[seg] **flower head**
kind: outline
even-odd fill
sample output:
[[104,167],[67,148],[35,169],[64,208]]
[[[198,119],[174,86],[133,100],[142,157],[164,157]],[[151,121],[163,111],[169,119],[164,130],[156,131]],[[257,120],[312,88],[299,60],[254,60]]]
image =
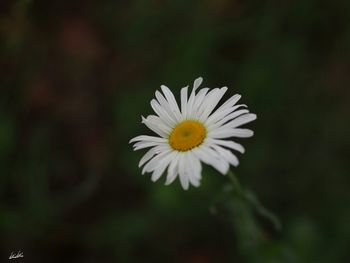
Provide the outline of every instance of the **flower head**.
[[202,166],[201,162],[211,166],[224,175],[228,172],[230,165],[237,166],[239,162],[235,154],[230,151],[233,150],[244,153],[243,146],[229,139],[233,137],[253,137],[253,130],[239,128],[240,126],[256,119],[256,115],[249,112],[246,105],[242,104],[236,105],[241,96],[236,94],[218,107],[219,102],[227,90],[227,87],[211,89],[205,88],[196,91],[202,82],[203,78],[197,78],[194,82],[191,93],[188,97],[188,86],[181,89],[181,103],[179,107],[172,92],[165,85],[160,86],[163,94],[158,90],[155,94],[156,98],[151,101],[151,106],[157,115],[150,115],[146,118],[142,117],[142,122],[159,136],[152,136],[142,135],[134,138],[129,142],[133,144],[134,150],[150,148],[139,162],[139,167],[144,165],[142,173],[152,173],[151,181],[157,181],[167,169],[166,185],[171,184],[178,176],[183,187],[186,191],[190,184],[197,187],[200,185]]

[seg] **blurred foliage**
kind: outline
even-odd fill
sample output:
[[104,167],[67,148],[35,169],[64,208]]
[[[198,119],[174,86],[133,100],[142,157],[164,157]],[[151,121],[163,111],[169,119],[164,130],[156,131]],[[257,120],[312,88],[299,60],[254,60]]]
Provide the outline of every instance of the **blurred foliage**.
[[[157,0],[115,1],[1,0],[0,5],[0,197],[0,261],[5,262],[12,251],[24,251],[24,262],[238,262],[295,263],[350,262],[349,132],[350,92],[350,1],[333,0],[278,1],[234,0],[175,1]],[[248,151],[240,157],[241,163],[235,171],[243,184],[256,193],[260,200],[280,217],[284,229],[277,233],[267,220],[248,209],[239,199],[229,197],[223,199],[214,214],[210,212],[210,205],[220,194],[227,179],[206,167],[200,188],[183,191],[177,182],[167,188],[162,180],[153,184],[147,175],[141,176],[137,163],[143,152],[133,153],[128,143],[129,139],[141,133],[151,133],[140,124],[140,116],[151,113],[149,102],[160,85],[166,83],[177,95],[181,87],[191,83],[198,76],[204,76],[204,85],[211,87],[229,85],[228,95],[243,94],[243,100],[258,117],[256,123],[250,125],[255,131],[256,137],[243,141]]]

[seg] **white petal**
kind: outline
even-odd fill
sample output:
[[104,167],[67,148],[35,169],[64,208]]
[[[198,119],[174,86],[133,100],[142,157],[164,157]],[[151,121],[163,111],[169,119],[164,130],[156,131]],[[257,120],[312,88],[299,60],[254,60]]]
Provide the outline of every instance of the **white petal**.
[[195,101],[195,96],[196,98],[195,92],[198,87],[199,87],[203,80],[201,77],[198,77],[194,82],[192,91],[190,96],[188,100],[186,114],[186,118],[193,118],[194,114],[193,109]]
[[198,158],[205,163],[212,166],[222,174],[226,174],[229,168],[229,164],[221,158],[220,157],[215,151],[206,146],[202,146],[200,147],[194,148],[192,151],[197,157]]
[[142,117],[142,123],[143,123],[150,129],[159,135],[164,138],[168,137],[172,129],[165,124],[163,122],[158,116],[150,115],[146,118]]
[[189,183],[194,186],[197,187],[201,186],[200,185],[200,180],[192,174],[189,174]]
[[199,179],[201,179],[201,174],[202,168],[200,160],[198,159],[192,151],[189,151],[188,153],[188,157],[190,161],[190,166],[192,166],[195,173],[194,175]]
[[155,142],[143,141],[141,141],[136,143],[132,146],[134,147],[133,150],[136,151],[142,149],[151,147],[156,146],[165,145],[163,146],[167,145],[167,143]]
[[254,133],[252,130],[248,129],[239,128],[235,128],[234,130],[234,134],[233,136],[235,137],[239,137],[244,138],[251,137],[255,134]]
[[235,128],[250,122],[256,119],[257,118],[256,114],[248,113],[250,114],[245,114],[236,118],[230,122],[228,122],[225,126],[233,128]]
[[157,155],[145,165],[142,171],[142,175],[143,174],[146,172],[151,172],[156,168],[157,168],[160,163],[161,165],[161,160],[170,154],[171,154],[172,151],[170,150],[166,151],[165,151]]
[[229,99],[221,106],[217,109],[220,110],[224,110],[224,109],[232,107],[240,100],[241,96],[240,94],[236,94],[234,95]]
[[157,146],[156,146],[147,151],[145,155],[143,156],[139,162],[139,167],[140,167],[147,162],[155,155],[161,153],[161,152],[169,149],[169,146],[167,145],[159,145]]
[[200,117],[206,108],[208,104],[208,102],[214,99],[217,95],[219,91],[219,88],[215,88],[211,90],[209,88],[207,93],[206,93],[200,106],[198,109],[198,112],[199,116],[197,117]]
[[[214,112],[209,118],[212,117],[211,119],[216,116],[212,116],[221,113],[225,111],[225,112],[229,111],[232,112],[234,111],[240,107],[248,107],[244,104],[242,104],[235,106],[234,106],[239,100],[241,97],[241,95],[237,94],[236,94],[229,99]],[[231,111],[227,109],[232,109],[232,111]],[[224,116],[226,116],[225,114]]]
[[194,91],[200,86],[203,81],[203,79],[204,78],[201,77],[197,78],[194,82],[193,89]]
[[162,142],[166,142],[166,139],[161,137],[149,136],[145,135],[142,135],[135,137],[128,142],[131,143],[138,141],[145,141]]
[[189,116],[189,118],[198,119],[200,116],[199,109],[201,106],[207,93],[209,90],[209,88],[204,88],[200,90],[199,91],[195,97],[195,99],[192,110],[192,116]]
[[181,119],[181,113],[179,107],[173,94],[168,87],[167,87],[163,85],[162,84],[161,88],[166,98],[169,103],[170,107],[177,119],[177,121],[180,121]]
[[156,90],[155,95],[160,105],[160,107],[164,109],[167,113],[170,118],[171,118],[174,123],[178,122],[177,116],[175,114],[173,110],[171,105],[169,103],[159,91],[157,91]]
[[221,126],[231,120],[239,116],[250,112],[246,109],[241,109],[243,110],[238,110],[231,113],[224,117],[223,119],[217,120],[217,122],[208,124],[208,130],[211,130],[216,129],[216,128]]
[[203,122],[205,121],[217,105],[227,90],[227,87],[223,87],[223,88],[216,90],[216,92],[211,95],[202,105],[204,108],[204,110],[199,119]]
[[[227,108],[222,110],[218,109],[213,113],[210,115],[206,121],[206,125],[210,126],[211,125],[221,120],[230,114],[238,109],[238,108],[243,107],[247,107],[246,105],[242,104],[238,105],[235,105],[237,106]],[[248,112],[248,110],[245,111]]]
[[201,173],[201,164],[198,158],[190,151],[187,153],[186,162],[186,171],[188,171],[188,175],[190,183],[196,187],[197,187],[200,185]]
[[235,150],[239,152],[244,153],[245,151],[244,147],[242,145],[232,141],[208,138],[207,140],[210,144],[211,143],[223,146],[227,148],[229,148]]
[[168,172],[166,180],[165,185],[168,185],[172,183],[176,178],[178,174],[178,170],[179,154],[178,152],[175,152],[175,155],[173,159],[172,159],[170,164],[168,168]]
[[139,165],[138,166],[140,167],[154,156],[157,152],[156,148],[155,150],[156,147],[152,148],[146,152],[139,162]]
[[186,119],[190,119],[194,118],[191,116],[195,115],[192,113],[194,113],[193,109],[195,98],[196,97],[191,95],[188,101],[186,111]]
[[190,102],[191,101],[193,103],[195,96],[195,92],[198,87],[199,87],[203,80],[200,76],[199,78],[197,78],[194,82],[192,91],[188,101]]
[[158,180],[164,172],[167,167],[171,161],[174,156],[174,152],[172,152],[169,154],[160,161],[158,165],[154,170],[152,174],[151,180],[154,182]]
[[175,120],[171,117],[169,115],[165,109],[161,107],[157,101],[157,100],[153,99],[151,102],[151,105],[153,109],[164,123],[168,126],[172,128],[175,126],[176,122],[176,120]]
[[154,169],[152,174],[151,179],[154,182],[156,182],[161,176],[165,170],[166,168],[166,166],[158,166],[158,167]]
[[230,130],[235,129],[235,128],[245,124],[252,121],[256,119],[256,115],[254,114],[245,114],[231,121],[220,127],[214,129],[212,128],[208,129],[209,133],[212,131],[218,132],[219,133],[222,131],[226,130]]
[[219,131],[215,130],[209,133],[208,135],[210,138],[219,139],[233,137],[245,138],[250,137],[254,135],[254,132],[251,130],[247,129],[243,129],[239,128],[232,129],[226,128],[228,129],[221,130]]
[[239,162],[237,158],[232,152],[221,147],[216,145],[211,146],[218,152],[220,156],[230,163],[230,164],[234,166],[238,166],[239,164]]
[[179,172],[180,182],[184,190],[188,190],[189,186],[189,179],[186,173],[186,169],[185,164],[186,160],[183,158],[185,158],[185,154],[180,154],[179,159],[178,166],[179,164]]
[[181,89],[181,108],[182,118],[185,119],[187,118],[187,98],[188,86],[187,86]]

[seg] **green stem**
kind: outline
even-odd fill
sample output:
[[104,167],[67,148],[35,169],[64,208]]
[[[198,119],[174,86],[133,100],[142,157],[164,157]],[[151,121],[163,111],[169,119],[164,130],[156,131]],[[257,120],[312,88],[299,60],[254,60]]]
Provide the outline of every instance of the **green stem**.
[[238,195],[243,198],[244,198],[244,192],[237,178],[233,172],[231,171],[233,170],[229,170],[227,174],[227,175],[229,178],[233,186],[233,189],[236,193]]
[[252,192],[244,190],[241,186],[238,179],[235,175],[230,169],[227,174],[227,175],[230,180],[232,184],[234,193],[251,207],[262,216],[268,219],[274,224],[275,228],[279,231],[281,230],[281,224],[278,218],[270,211],[263,206],[258,199]]

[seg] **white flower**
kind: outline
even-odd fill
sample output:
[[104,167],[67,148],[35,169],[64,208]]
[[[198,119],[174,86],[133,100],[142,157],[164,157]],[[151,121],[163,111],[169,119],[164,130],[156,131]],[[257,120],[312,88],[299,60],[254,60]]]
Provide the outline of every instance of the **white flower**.
[[142,135],[134,138],[129,142],[133,144],[134,150],[139,150],[145,148],[150,148],[139,162],[139,167],[143,166],[142,174],[152,172],[152,181],[157,181],[167,168],[166,186],[170,184],[179,176],[182,187],[187,190],[191,184],[197,187],[200,185],[202,167],[201,162],[211,166],[224,175],[228,172],[230,165],[236,166],[240,163],[237,158],[230,150],[235,150],[244,154],[243,146],[231,140],[224,140],[233,137],[253,137],[253,130],[237,128],[256,119],[256,115],[248,112],[246,105],[242,104],[236,105],[241,96],[237,94],[233,96],[220,106],[217,105],[227,90],[227,87],[211,89],[205,88],[196,91],[204,79],[198,77],[194,82],[192,92],[188,98],[188,86],[181,89],[181,103],[179,107],[173,94],[166,86],[162,85],[161,89],[163,93],[156,91],[156,99],[151,100],[151,106],[157,115],[151,115],[146,118],[142,117],[142,121],[145,125],[159,136],[152,136]]

